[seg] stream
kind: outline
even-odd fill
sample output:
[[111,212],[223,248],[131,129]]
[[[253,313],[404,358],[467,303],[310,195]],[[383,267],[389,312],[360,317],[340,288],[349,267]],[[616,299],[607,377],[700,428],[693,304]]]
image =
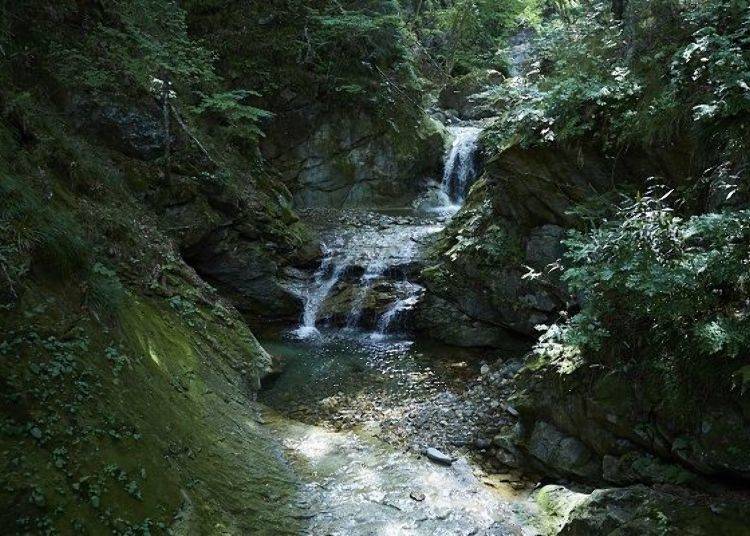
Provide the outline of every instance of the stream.
[[[536,534],[529,521],[533,509],[525,499],[529,491],[517,482],[487,475],[473,459],[472,448],[489,399],[483,398],[481,389],[467,390],[467,386],[481,381],[481,364],[498,357],[491,352],[463,350],[423,341],[408,335],[408,319],[423,290],[415,279],[425,250],[456,212],[475,176],[474,157],[479,127],[450,127],[454,140],[445,157],[445,172],[440,184],[433,184],[412,207],[386,210],[309,210],[301,214],[321,236],[322,261],[308,281],[295,290],[305,305],[299,327],[270,334],[260,340],[266,349],[284,363],[283,371],[266,381],[258,399],[267,407],[264,417],[285,448],[290,462],[302,480],[301,501],[310,534],[351,535],[485,535]],[[440,464],[424,455],[430,447],[451,458],[452,464]]]

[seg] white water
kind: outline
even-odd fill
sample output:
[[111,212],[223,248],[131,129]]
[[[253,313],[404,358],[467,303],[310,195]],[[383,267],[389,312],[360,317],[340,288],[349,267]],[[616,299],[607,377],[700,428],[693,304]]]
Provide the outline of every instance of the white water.
[[371,290],[374,284],[383,274],[388,266],[383,258],[376,253],[376,257],[368,263],[364,273],[360,279],[359,290],[347,318],[347,328],[355,328],[361,319],[363,308],[368,294]]
[[467,190],[476,177],[475,156],[480,128],[472,126],[453,126],[448,128],[454,139],[445,156],[443,177],[439,189],[435,187],[425,194],[424,203],[416,213],[406,218],[390,217],[375,213],[355,225],[329,230],[337,238],[331,241],[333,247],[323,246],[324,257],[308,289],[303,293],[304,309],[301,325],[293,332],[299,338],[318,337],[317,321],[322,307],[348,268],[358,267],[363,270],[356,287],[345,322],[346,327],[352,329],[360,326],[364,310],[375,285],[384,282],[397,290],[395,298],[378,317],[373,338],[385,338],[396,318],[415,306],[423,288],[406,280],[400,283],[389,280],[388,273],[413,261],[417,256],[417,241],[443,228],[424,220],[424,212],[439,213],[443,220],[457,211],[463,202]]
[[418,302],[422,292],[423,288],[419,285],[412,283],[407,280],[400,285],[406,289],[406,296],[395,300],[378,319],[376,332],[371,335],[371,338],[376,340],[385,338],[390,331],[391,326],[396,319],[404,312],[411,310]]
[[340,279],[348,264],[347,258],[339,258],[337,251],[322,244],[322,248],[324,255],[321,265],[315,274],[312,287],[308,289],[304,296],[304,306],[302,324],[292,333],[302,339],[314,337],[320,334],[316,326],[317,316],[322,305],[333,288]]
[[464,199],[466,191],[473,181],[476,175],[475,162],[475,156],[478,138],[481,132],[480,128],[468,126],[457,126],[447,128],[454,137],[452,144],[445,158],[444,171],[441,189],[452,205],[460,206]]

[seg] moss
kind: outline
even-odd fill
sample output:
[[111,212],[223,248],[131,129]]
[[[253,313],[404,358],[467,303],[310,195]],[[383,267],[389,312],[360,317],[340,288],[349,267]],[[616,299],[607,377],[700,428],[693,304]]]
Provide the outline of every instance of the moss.
[[533,501],[539,506],[540,511],[536,521],[539,529],[544,534],[552,535],[558,533],[562,527],[566,524],[571,513],[586,500],[587,496],[585,494],[573,492],[561,486],[547,485],[538,490],[532,497]]
[[105,531],[124,533],[146,525],[156,534],[172,524],[176,513],[183,512],[185,533],[210,533],[220,524],[235,532],[247,533],[262,525],[269,534],[296,533],[292,508],[278,505],[290,503],[297,486],[272,442],[258,425],[248,401],[245,377],[254,378],[267,357],[247,331],[236,329],[236,315],[223,320],[211,311],[198,311],[208,319],[199,331],[190,328],[180,314],[160,302],[127,296],[113,330],[79,317],[75,330],[64,331],[81,296],[51,286],[28,288],[19,304],[26,321],[12,330],[5,319],[9,339],[2,344],[3,414],[0,448],[5,452],[4,485],[0,500],[4,506],[3,525],[19,532],[48,525],[64,533],[78,525],[94,533]]

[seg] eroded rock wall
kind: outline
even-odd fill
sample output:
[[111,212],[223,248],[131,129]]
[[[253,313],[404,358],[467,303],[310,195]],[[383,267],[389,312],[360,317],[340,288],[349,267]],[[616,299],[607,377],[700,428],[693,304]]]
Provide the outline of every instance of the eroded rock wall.
[[418,194],[425,179],[439,177],[446,136],[443,126],[422,113],[418,124],[408,130],[399,130],[362,110],[352,109],[331,112],[319,109],[315,106],[306,106],[301,109],[279,113],[271,126],[263,147],[263,153],[281,174],[282,179],[291,191],[296,207],[309,207],[402,206],[407,204]]
[[576,226],[580,220],[569,212],[571,208],[593,197],[613,190],[616,184],[636,183],[650,176],[657,175],[672,183],[690,163],[677,149],[648,154],[638,153],[607,157],[587,145],[574,148],[557,146],[526,148],[513,145],[484,161],[481,179],[473,186],[465,205],[445,231],[438,247],[434,250],[431,265],[421,273],[427,292],[418,312],[417,325],[426,330],[437,325],[441,329],[435,330],[445,342],[465,346],[498,346],[510,336],[533,337],[536,333],[535,326],[552,322],[562,309],[575,302],[559,279],[559,271],[550,270],[565,252],[562,243],[567,230]]

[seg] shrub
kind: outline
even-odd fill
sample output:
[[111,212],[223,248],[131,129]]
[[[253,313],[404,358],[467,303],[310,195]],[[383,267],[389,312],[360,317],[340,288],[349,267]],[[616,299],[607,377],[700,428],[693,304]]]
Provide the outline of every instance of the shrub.
[[645,196],[626,201],[619,209],[615,218],[586,233],[573,232],[567,242],[566,270],[563,279],[581,299],[581,311],[562,325],[550,328],[536,349],[539,354],[555,360],[566,370],[585,364],[597,363],[609,367],[639,366],[656,371],[677,390],[700,388],[712,382],[726,386],[731,383],[731,373],[750,363],[750,313],[746,299],[750,290],[750,211],[703,214],[683,219],[668,204],[670,193],[660,195],[652,188]]

